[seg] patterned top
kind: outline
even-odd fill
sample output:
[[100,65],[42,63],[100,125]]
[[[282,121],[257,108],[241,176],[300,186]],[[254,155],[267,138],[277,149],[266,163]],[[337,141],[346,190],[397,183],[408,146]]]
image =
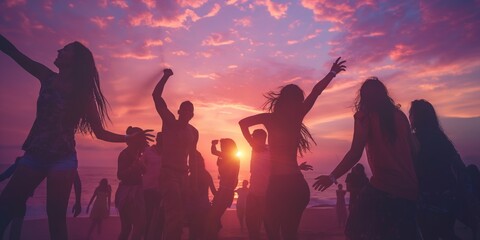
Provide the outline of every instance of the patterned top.
[[22,147],[26,152],[37,156],[56,158],[60,158],[76,152],[74,135],[76,122],[72,120],[67,109],[68,109],[66,96],[53,87],[53,83],[54,79],[58,78],[58,74],[53,74],[48,78],[41,81],[41,87],[37,103],[36,118],[28,136]]

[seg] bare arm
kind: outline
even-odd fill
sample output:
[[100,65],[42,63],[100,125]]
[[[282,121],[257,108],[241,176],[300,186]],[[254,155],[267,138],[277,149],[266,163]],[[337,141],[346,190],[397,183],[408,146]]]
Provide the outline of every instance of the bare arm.
[[74,217],[78,216],[81,212],[82,209],[81,204],[81,194],[82,188],[81,181],[79,176],[78,171],[75,172],[74,181],[74,187],[75,197],[75,201],[74,205],[72,209],[72,213],[74,214]]
[[251,146],[253,146],[253,138],[250,132],[249,127],[256,125],[262,124],[266,125],[265,124],[269,115],[268,113],[261,113],[263,114],[252,115],[254,116],[247,117],[239,121],[239,125],[241,129],[242,133],[244,137],[250,145]]
[[169,77],[173,75],[173,71],[170,69],[164,69],[164,74],[160,81],[157,84],[152,94],[156,109],[161,118],[164,123],[169,123],[175,120],[175,117],[173,113],[169,110],[165,101],[162,96],[165,85]]
[[18,64],[25,70],[38,79],[41,80],[48,78],[54,72],[47,67],[31,59],[18,50],[10,41],[0,34],[0,50],[9,56]]
[[332,176],[337,179],[346,173],[359,161],[362,155],[364,147],[365,147],[367,138],[367,131],[363,121],[355,116],[354,134],[351,147],[343,159],[332,172],[329,176],[323,175],[316,178],[317,181],[313,184],[314,188],[322,191],[326,189],[334,183],[330,177]]
[[87,207],[86,212],[87,214],[89,211],[89,209],[95,198],[97,194],[97,190],[95,190],[94,193],[91,198]]
[[213,180],[210,174],[208,174],[209,180],[209,187],[213,195],[216,195],[217,191],[213,182]]
[[222,153],[219,151],[217,149],[218,140],[212,140],[211,145],[211,153],[216,156],[221,157],[222,157]]
[[303,115],[305,116],[311,109],[316,101],[316,100],[329,84],[336,75],[342,71],[345,71],[346,66],[343,64],[347,61],[341,61],[341,60],[340,56],[333,64],[331,68],[331,71],[320,81],[315,85],[311,92],[306,98],[304,102],[304,111]]

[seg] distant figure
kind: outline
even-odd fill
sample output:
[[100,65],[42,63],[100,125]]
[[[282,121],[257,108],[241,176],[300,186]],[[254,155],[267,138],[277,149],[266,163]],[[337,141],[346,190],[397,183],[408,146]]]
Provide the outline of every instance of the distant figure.
[[102,229],[102,223],[103,219],[109,217],[110,213],[111,197],[112,189],[108,182],[107,178],[102,178],[99,184],[95,190],[93,195],[86,209],[87,214],[92,203],[94,204],[90,213],[90,217],[92,220],[88,233],[87,239],[90,239],[93,231],[97,226],[97,234],[101,235]]
[[358,198],[361,192],[365,186],[367,186],[369,180],[368,179],[365,173],[365,170],[363,165],[359,163],[352,168],[350,173],[349,174],[348,173],[345,181],[346,183],[346,190],[350,193],[349,204],[349,211],[351,211],[355,206],[358,201]]
[[455,211],[460,208],[459,194],[461,190],[459,188],[461,182],[465,182],[466,178],[466,168],[454,146],[442,129],[433,106],[427,100],[414,100],[411,104],[410,113],[409,117],[414,135],[419,144],[419,149],[417,165],[417,175],[419,180],[420,194],[418,219],[424,239],[460,239],[455,234],[454,228],[455,224]]
[[413,240],[420,239],[415,220],[415,211],[418,194],[418,184],[413,161],[414,148],[408,119],[390,97],[384,84],[375,77],[366,80],[362,85],[355,105],[356,109],[353,138],[351,147],[342,160],[329,176],[322,175],[316,178],[317,181],[313,185],[315,189],[323,191],[334,183],[360,160],[364,149],[366,149],[367,157],[372,173],[369,184],[361,192],[358,201],[357,206],[353,208],[347,221],[345,233],[348,239],[396,239]]
[[238,219],[240,224],[241,230],[243,233],[245,222],[246,202],[248,197],[249,191],[248,184],[249,184],[248,180],[243,180],[242,185],[242,187],[235,190],[238,196],[236,206],[236,210]]
[[207,215],[210,209],[211,205],[208,192],[209,189],[215,197],[217,191],[214,185],[212,177],[206,169],[204,159],[200,152],[196,151],[196,155],[190,163],[189,188],[188,206],[189,240],[203,240],[205,224],[207,220]]
[[180,240],[184,223],[186,204],[186,199],[188,196],[188,169],[187,160],[190,161],[195,157],[199,133],[189,122],[194,117],[194,105],[189,101],[182,102],[178,110],[178,120],[169,109],[165,101],[162,96],[165,85],[167,81],[173,74],[172,69],[165,69],[164,74],[152,93],[156,109],[162,120],[163,144],[163,148],[162,167],[160,173],[160,186],[162,193],[162,199],[165,212],[165,224],[163,233],[164,239],[175,240]]
[[213,199],[211,208],[208,214],[205,231],[205,239],[213,240],[218,239],[218,233],[221,227],[221,218],[227,208],[231,206],[234,198],[234,192],[238,182],[238,177],[240,166],[240,161],[236,155],[237,153],[237,147],[235,142],[232,139],[226,138],[220,140],[220,145],[221,151],[218,151],[216,146],[219,141],[217,140],[213,140],[211,146],[211,153],[216,156],[218,156],[217,163],[220,179],[219,184],[219,188]]
[[26,201],[38,185],[46,178],[47,182],[47,211],[50,235],[51,239],[68,239],[66,217],[68,202],[78,163],[75,146],[75,133],[92,133],[99,139],[110,142],[144,141],[147,135],[143,132],[130,136],[115,134],[104,129],[105,123],[108,118],[107,109],[107,103],[100,89],[100,81],[91,51],[79,42],[71,42],[58,51],[58,55],[53,64],[59,68],[58,73],[39,63],[32,60],[21,52],[0,33],[0,50],[12,58],[19,66],[39,80],[40,90],[37,102],[36,118],[28,136],[22,147],[25,153],[21,158],[13,176],[0,195],[0,239],[13,217],[21,215],[24,210]]
[[269,134],[268,141],[271,163],[271,169],[268,187],[266,195],[266,218],[267,234],[270,239],[280,239],[280,235],[285,239],[297,239],[298,228],[304,210],[310,199],[309,187],[302,174],[297,162],[297,154],[301,155],[310,149],[310,142],[313,138],[303,123],[306,114],[310,111],[318,97],[338,73],[345,70],[345,62],[338,58],[333,64],[330,72],[319,82],[315,85],[311,93],[305,99],[302,89],[294,84],[285,85],[279,93],[271,92],[266,95],[267,99],[265,107],[270,112],[255,115],[242,119],[239,123],[243,135],[252,146],[253,140],[248,127],[263,124]]
[[156,144],[153,145],[145,149],[141,158],[141,162],[145,165],[145,171],[142,177],[143,190],[145,202],[146,217],[145,234],[145,240],[156,239],[161,239],[164,225],[164,209],[161,203],[161,195],[160,184],[159,182],[163,151],[163,136],[162,132],[158,132],[156,136]]
[[[119,240],[125,240],[129,239],[136,240],[142,239],[145,229],[146,214],[145,211],[145,202],[143,192],[142,179],[142,175],[145,171],[145,165],[140,160],[141,154],[148,145],[146,141],[142,142],[135,141],[137,142],[127,142],[127,147],[120,154],[118,158],[118,165],[117,176],[120,182],[115,195],[115,205],[119,212],[121,225]],[[128,127],[126,133],[129,135],[133,134],[144,131],[141,128],[135,127]]]
[[343,186],[342,184],[338,184],[338,188],[336,191],[336,211],[339,227],[344,227],[346,222],[347,217],[347,213],[345,199],[346,192],[347,191],[343,190]]
[[[11,240],[18,240],[20,239],[23,223],[26,212],[26,201],[21,212],[17,213],[18,215],[13,217],[11,221],[10,227],[9,238]],[[75,202],[72,208],[73,217],[77,217],[81,212],[81,182],[77,171],[74,180],[74,184]],[[17,157],[15,162],[7,168],[4,172],[0,174],[0,182],[1,182],[11,177],[14,173],[18,166],[18,163],[21,157]],[[30,196],[31,198],[34,194],[33,190]]]

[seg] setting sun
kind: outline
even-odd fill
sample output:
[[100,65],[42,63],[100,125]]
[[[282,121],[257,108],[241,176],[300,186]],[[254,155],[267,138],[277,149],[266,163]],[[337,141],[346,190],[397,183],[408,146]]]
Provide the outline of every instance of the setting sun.
[[237,151],[236,156],[238,157],[242,157],[243,155],[244,154],[240,151]]

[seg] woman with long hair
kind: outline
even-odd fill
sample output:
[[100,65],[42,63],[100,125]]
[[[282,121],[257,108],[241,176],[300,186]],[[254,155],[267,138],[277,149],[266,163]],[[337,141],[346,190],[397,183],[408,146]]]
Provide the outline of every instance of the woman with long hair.
[[97,233],[101,235],[102,227],[102,221],[109,216],[110,211],[111,199],[111,194],[112,190],[110,185],[108,184],[108,180],[104,177],[99,183],[92,196],[85,212],[88,213],[91,205],[93,203],[92,209],[90,213],[90,217],[92,221],[89,229],[87,239],[90,239],[95,227],[97,227]]
[[77,41],[70,43],[58,51],[58,55],[54,63],[59,69],[58,73],[31,59],[18,50],[13,44],[0,34],[0,50],[9,56],[24,69],[40,81],[41,86],[37,104],[36,119],[22,148],[25,152],[24,156],[19,160],[19,165],[12,178],[4,189],[0,196],[0,236],[2,236],[6,227],[25,202],[30,194],[46,177],[47,181],[47,212],[51,239],[67,239],[66,212],[70,192],[77,166],[74,134],[78,132],[85,134],[93,134],[99,139],[110,142],[145,141],[146,131],[130,136],[116,134],[103,129],[108,118],[107,103],[100,89],[100,82],[93,56],[89,49]]
[[441,127],[433,105],[424,99],[412,101],[409,116],[412,130],[419,145],[417,168],[420,192],[418,218],[423,237],[427,240],[446,239],[460,239],[455,234],[454,228],[455,222],[455,211],[460,208],[460,201],[459,197],[462,189],[459,188],[460,184],[465,177],[466,169],[464,164],[454,146]]
[[357,203],[350,214],[346,227],[346,236],[350,239],[398,239],[413,240],[419,237],[415,223],[415,204],[418,192],[418,185],[414,167],[413,155],[414,157],[413,140],[408,119],[391,98],[384,84],[375,77],[367,79],[362,85],[355,103],[356,111],[352,144],[350,149],[338,165],[329,176],[324,175],[317,177],[317,181],[313,185],[315,189],[323,191],[334,183],[360,160],[364,149],[366,149],[367,157],[372,174],[369,184],[361,192]]
[[315,85],[311,93],[305,99],[303,90],[295,84],[290,84],[283,87],[279,93],[270,92],[266,95],[267,101],[264,107],[270,112],[255,115],[242,119],[239,124],[243,134],[249,143],[254,142],[249,127],[261,124],[265,126],[268,133],[268,140],[271,162],[271,173],[266,195],[266,215],[265,224],[269,239],[280,239],[280,235],[285,239],[297,239],[298,228],[302,214],[309,201],[310,195],[309,188],[301,172],[297,162],[297,152],[301,157],[310,147],[310,142],[313,138],[303,123],[303,119],[313,106],[318,97],[338,73],[345,70],[345,62],[338,58],[333,64],[329,73]]

